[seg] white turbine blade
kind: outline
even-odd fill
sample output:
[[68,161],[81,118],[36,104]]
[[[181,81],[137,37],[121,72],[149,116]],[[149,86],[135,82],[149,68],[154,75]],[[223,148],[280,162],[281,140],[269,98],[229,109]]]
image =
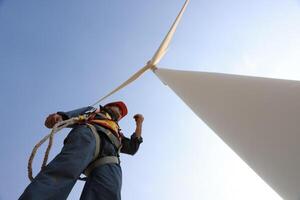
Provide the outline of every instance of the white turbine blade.
[[295,81],[234,75],[161,69],[156,69],[155,72],[161,80],[169,86],[222,140],[226,143],[267,183],[280,195],[287,200],[300,200],[300,192],[299,188],[300,184],[300,145],[299,147],[300,135],[299,127],[300,121],[300,81]]
[[169,31],[165,37],[163,41],[160,45],[158,49],[150,61],[150,64],[154,65],[158,64],[158,63],[162,58],[166,52],[172,38],[174,34],[182,16],[189,2],[189,0],[186,0],[180,12],[176,18],[176,19],[171,27]]
[[166,52],[169,44],[173,36],[179,22],[184,12],[189,1],[190,0],[186,0],[181,10],[173,24],[171,28],[166,36],[158,49],[151,60],[148,62],[146,66],[141,69],[126,81],[121,85],[105,96],[103,97],[93,104],[91,105],[94,106],[100,102],[126,86],[137,79],[140,76],[147,70],[151,68],[153,70],[157,69],[156,68],[155,65],[159,62]]
[[151,66],[147,65],[145,66],[133,75],[127,80],[111,92],[105,96],[103,97],[93,104],[90,106],[94,106],[111,95],[115,93],[131,83],[132,82],[139,78],[142,74],[150,68],[150,67]]

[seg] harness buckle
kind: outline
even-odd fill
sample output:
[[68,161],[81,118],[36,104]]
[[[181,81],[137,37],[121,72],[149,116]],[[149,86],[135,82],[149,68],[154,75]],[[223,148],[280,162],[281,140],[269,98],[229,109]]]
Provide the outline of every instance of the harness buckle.
[[88,115],[92,114],[96,112],[97,108],[93,108],[95,107],[92,108],[84,113],[84,114]]

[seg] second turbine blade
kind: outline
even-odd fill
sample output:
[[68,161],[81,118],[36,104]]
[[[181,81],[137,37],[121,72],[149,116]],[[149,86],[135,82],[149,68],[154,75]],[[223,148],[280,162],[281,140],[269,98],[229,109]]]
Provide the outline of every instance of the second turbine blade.
[[162,58],[165,54],[170,43],[172,39],[178,25],[185,10],[189,2],[189,0],[186,0],[185,3],[182,8],[175,20],[171,27],[169,31],[160,45],[158,49],[152,58],[150,62],[153,65],[157,65]]
[[103,97],[93,104],[90,106],[94,106],[103,100],[120,90],[131,83],[132,82],[139,78],[139,77],[152,66],[149,65],[147,65],[145,66],[133,75],[127,80],[115,89],[109,93],[105,96]]

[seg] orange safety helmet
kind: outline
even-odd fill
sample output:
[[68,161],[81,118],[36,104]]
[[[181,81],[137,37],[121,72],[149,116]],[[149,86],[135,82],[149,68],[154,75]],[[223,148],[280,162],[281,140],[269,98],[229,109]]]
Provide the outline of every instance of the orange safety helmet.
[[118,101],[116,102],[112,102],[105,105],[104,107],[115,106],[119,108],[121,112],[121,116],[119,120],[123,118],[123,117],[127,115],[128,111],[126,106],[125,103],[121,102],[123,101]]

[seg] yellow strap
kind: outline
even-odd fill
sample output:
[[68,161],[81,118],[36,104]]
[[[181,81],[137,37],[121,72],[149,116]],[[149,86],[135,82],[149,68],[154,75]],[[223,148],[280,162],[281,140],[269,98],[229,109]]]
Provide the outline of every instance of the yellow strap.
[[117,123],[111,120],[100,120],[97,119],[89,121],[103,126],[109,128],[116,133],[118,133],[119,129],[119,127]]
[[113,118],[107,113],[105,113],[106,117],[110,120]]

